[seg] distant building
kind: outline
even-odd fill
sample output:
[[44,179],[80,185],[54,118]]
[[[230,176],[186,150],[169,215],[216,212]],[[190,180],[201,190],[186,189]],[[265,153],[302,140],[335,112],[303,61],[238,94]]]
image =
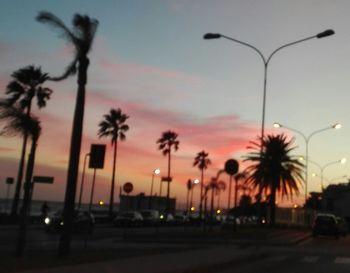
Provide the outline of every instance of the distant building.
[[[119,211],[123,212],[124,211],[131,211],[129,210],[136,211],[150,209],[152,209],[157,210],[161,212],[165,212],[167,207],[167,198],[165,197],[153,196],[147,196],[143,194],[140,194],[135,196],[127,195],[122,195],[118,196],[120,197]],[[170,198],[170,205],[169,210],[172,214],[173,213],[175,212],[176,204],[176,199],[174,198]]]
[[349,182],[347,183],[343,183],[335,185],[329,185],[324,191],[322,195],[322,210],[328,211],[333,213],[339,216],[350,218],[350,184]]

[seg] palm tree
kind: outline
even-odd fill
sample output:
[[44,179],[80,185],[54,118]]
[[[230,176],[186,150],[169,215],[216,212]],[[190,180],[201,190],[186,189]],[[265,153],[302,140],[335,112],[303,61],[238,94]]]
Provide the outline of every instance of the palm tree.
[[216,192],[218,196],[217,204],[217,208],[220,209],[220,200],[221,192],[226,190],[226,183],[222,181],[218,181],[217,186]]
[[78,88],[73,121],[68,168],[67,181],[65,196],[63,215],[65,223],[60,239],[59,252],[60,255],[68,255],[70,248],[71,234],[76,191],[77,179],[78,174],[82,135],[85,101],[85,87],[87,83],[87,72],[89,64],[88,54],[91,49],[96,30],[98,25],[98,21],[85,15],[75,14],[73,18],[73,29],[71,30],[57,17],[51,13],[47,12],[40,12],[36,19],[40,22],[48,24],[60,32],[61,36],[70,42],[75,47],[75,56],[62,75],[58,77],[51,77],[50,80],[59,81],[64,79],[78,71]]
[[1,133],[3,135],[10,135],[10,136],[19,134],[23,136],[28,135],[31,139],[31,147],[27,165],[26,170],[25,180],[24,187],[24,194],[22,207],[21,212],[19,234],[17,243],[16,254],[18,256],[22,256],[25,244],[26,237],[27,217],[29,213],[31,192],[32,188],[32,178],[35,160],[35,156],[37,144],[41,132],[40,121],[35,117],[27,114],[22,111],[22,109],[14,107],[8,107],[5,111],[1,111],[0,118],[6,120],[7,122],[3,129]]
[[122,113],[121,109],[111,109],[109,114],[104,115],[104,120],[99,123],[99,128],[98,135],[101,139],[101,137],[110,137],[112,146],[114,147],[113,164],[112,174],[111,189],[110,195],[109,212],[110,217],[114,216],[113,215],[114,196],[115,182],[116,162],[117,154],[117,150],[118,138],[123,142],[126,138],[125,133],[129,130],[129,126],[125,122],[130,117]]
[[209,166],[211,163],[210,159],[208,158],[209,154],[207,153],[203,150],[204,151],[199,152],[195,158],[193,164],[194,167],[197,166],[201,172],[201,179],[200,184],[201,182],[200,189],[200,204],[199,211],[200,219],[202,219],[203,204],[203,200],[204,174],[204,170],[208,168],[208,164]]
[[235,192],[234,201],[234,205],[235,209],[237,207],[237,203],[238,199],[237,200],[238,189],[239,185],[238,185],[240,181],[246,181],[248,174],[246,171],[241,171],[243,172],[240,172],[235,175],[234,174],[235,184]]
[[157,144],[159,144],[158,149],[161,150],[164,156],[168,155],[168,174],[167,178],[168,182],[167,191],[167,213],[171,212],[170,211],[170,196],[171,168],[171,153],[173,148],[175,152],[176,151],[178,150],[179,142],[177,139],[178,135],[178,134],[174,132],[169,130],[170,131],[163,132],[161,138],[157,140]]
[[264,137],[262,142],[250,142],[254,145],[248,148],[254,149],[256,151],[250,152],[244,161],[251,161],[253,164],[246,169],[249,174],[247,180],[254,188],[258,188],[260,194],[263,192],[270,194],[270,225],[273,226],[275,222],[275,212],[276,192],[280,192],[284,196],[288,197],[299,193],[299,187],[303,180],[303,164],[296,158],[290,156],[290,152],[295,149],[292,145],[293,140],[287,141],[286,136],[282,134],[277,136],[269,135]]
[[[6,88],[6,95],[9,96],[1,101],[1,111],[7,111],[6,108],[15,106],[23,110],[28,117],[30,116],[31,112],[33,99],[36,99],[36,103],[39,109],[45,107],[48,99],[49,101],[52,90],[42,86],[48,78],[48,74],[42,72],[40,67],[35,67],[31,65],[17,70],[11,74],[12,79]],[[11,215],[13,216],[17,215],[18,206],[19,202],[24,169],[28,134],[24,132],[21,155],[18,169],[17,178],[14,196],[11,211]]]

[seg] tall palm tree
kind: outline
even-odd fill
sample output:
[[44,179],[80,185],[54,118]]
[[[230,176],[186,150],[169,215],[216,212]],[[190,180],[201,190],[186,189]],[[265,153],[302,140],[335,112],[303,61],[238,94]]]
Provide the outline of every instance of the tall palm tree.
[[78,71],[78,87],[75,107],[73,121],[68,168],[67,181],[65,196],[63,215],[65,223],[60,239],[59,252],[60,255],[67,255],[70,251],[71,234],[77,182],[82,135],[85,101],[85,87],[87,83],[87,74],[89,63],[88,53],[91,49],[96,30],[98,25],[98,21],[85,15],[75,14],[72,22],[73,26],[72,31],[57,17],[53,14],[48,12],[40,12],[36,19],[40,22],[48,24],[60,32],[61,36],[71,43],[75,49],[75,56],[62,75],[58,77],[51,77],[50,80],[59,81],[64,79]]
[[195,158],[193,164],[194,167],[197,166],[201,172],[200,191],[200,202],[199,211],[200,219],[202,219],[203,203],[203,197],[204,177],[204,170],[206,170],[211,163],[210,159],[208,158],[209,154],[207,153],[203,150],[204,151],[199,152]]
[[130,117],[122,113],[121,109],[111,109],[109,114],[104,115],[104,119],[99,124],[99,128],[98,135],[101,139],[101,137],[111,137],[111,143],[114,149],[113,162],[112,176],[110,196],[109,211],[110,218],[113,216],[114,194],[115,184],[116,160],[117,156],[117,148],[118,140],[125,141],[126,137],[125,133],[129,130],[129,126],[125,122]]
[[220,200],[221,192],[225,191],[226,189],[226,183],[223,181],[218,181],[217,186],[216,192],[218,196],[217,204],[217,208],[220,209]]
[[285,135],[281,134],[282,135],[269,135],[263,138],[262,142],[251,142],[252,146],[248,147],[255,150],[246,157],[245,161],[250,161],[253,163],[246,169],[249,173],[247,180],[254,188],[258,188],[259,193],[265,192],[270,194],[270,224],[272,227],[275,223],[275,212],[276,192],[280,192],[284,196],[288,197],[299,193],[299,187],[303,180],[303,164],[298,159],[291,156],[290,153],[296,148],[291,146],[293,141],[294,140],[288,141]]
[[157,139],[158,149],[161,150],[164,156],[168,156],[168,174],[167,179],[168,177],[167,194],[167,212],[170,212],[170,195],[171,165],[171,153],[173,148],[175,152],[176,151],[178,150],[179,142],[177,139],[178,135],[178,134],[174,132],[169,130],[170,131],[163,132],[161,138]]
[[[45,107],[47,102],[50,98],[52,91],[51,89],[43,86],[43,85],[48,78],[48,74],[42,72],[40,67],[30,65],[23,68],[21,68],[15,71],[11,74],[12,79],[6,88],[6,98],[1,101],[1,111],[7,111],[6,108],[15,106],[23,110],[28,117],[30,116],[32,108],[33,99],[36,99],[36,103],[39,109]],[[24,169],[28,134],[24,132],[21,155],[18,169],[16,185],[11,211],[11,215],[17,215]]]
[[243,172],[240,172],[235,175],[234,174],[235,184],[235,192],[234,201],[234,205],[235,209],[237,207],[237,203],[238,199],[237,198],[239,183],[241,181],[245,182],[247,178],[248,174],[246,171],[241,171]]
[[14,107],[8,107],[5,111],[1,111],[0,118],[6,120],[7,122],[3,129],[1,133],[3,135],[10,135],[10,136],[19,134],[23,136],[28,135],[26,136],[31,138],[31,147],[26,168],[26,173],[25,177],[23,202],[21,212],[19,234],[17,243],[16,254],[18,256],[22,256],[25,244],[26,237],[27,217],[29,213],[31,192],[32,188],[32,178],[34,166],[36,149],[38,140],[41,132],[40,122],[37,118],[33,116],[23,112],[22,109]]

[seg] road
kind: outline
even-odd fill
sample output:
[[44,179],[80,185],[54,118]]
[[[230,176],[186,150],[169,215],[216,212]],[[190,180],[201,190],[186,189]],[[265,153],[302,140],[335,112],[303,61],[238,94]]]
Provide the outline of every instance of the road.
[[223,265],[221,270],[214,270],[218,273],[262,273],[266,272],[273,273],[278,273],[282,272],[287,273],[307,273],[311,272],[324,273],[350,273],[350,236],[346,238],[337,239],[324,237],[318,238],[311,238],[298,244],[298,245],[286,247],[264,247],[261,249],[266,255],[257,260],[237,265]]

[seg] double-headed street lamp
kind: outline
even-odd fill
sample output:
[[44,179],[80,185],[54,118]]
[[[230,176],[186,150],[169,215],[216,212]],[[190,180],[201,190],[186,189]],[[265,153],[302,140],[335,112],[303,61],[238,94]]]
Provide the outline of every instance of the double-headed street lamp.
[[305,202],[306,202],[308,194],[307,192],[308,180],[308,163],[310,160],[309,161],[308,150],[309,142],[312,136],[314,136],[314,135],[330,129],[339,129],[342,127],[340,123],[337,123],[331,126],[317,130],[311,133],[310,135],[306,136],[300,131],[296,129],[283,125],[279,123],[275,122],[274,125],[275,128],[280,128],[282,127],[299,134],[304,138],[305,142],[305,150],[306,148],[305,157]]
[[[322,166],[317,163],[313,161],[309,160],[310,162],[316,165],[320,168],[321,186],[321,190],[323,193],[324,189],[324,185],[323,180],[324,182],[324,177],[323,172],[324,174],[324,169],[330,166],[331,165],[340,163],[341,164],[345,164],[346,162],[346,158],[343,158],[338,160],[330,162]],[[344,175],[341,177],[337,177],[334,179],[345,178],[347,177],[347,175]],[[316,174],[312,174],[313,176],[317,176]]]
[[254,46],[250,44],[222,34],[216,33],[208,33],[203,36],[204,39],[213,39],[224,38],[231,41],[235,42],[248,47],[254,50],[261,58],[264,64],[264,75],[263,98],[262,115],[261,136],[261,143],[263,143],[264,134],[265,118],[266,93],[267,81],[267,75],[268,65],[273,55],[282,49],[302,42],[316,38],[322,38],[330,36],[334,34],[335,33],[333,30],[329,29],[322,32],[312,36],[289,43],[283,45],[274,50],[270,55],[266,58],[261,51]]

